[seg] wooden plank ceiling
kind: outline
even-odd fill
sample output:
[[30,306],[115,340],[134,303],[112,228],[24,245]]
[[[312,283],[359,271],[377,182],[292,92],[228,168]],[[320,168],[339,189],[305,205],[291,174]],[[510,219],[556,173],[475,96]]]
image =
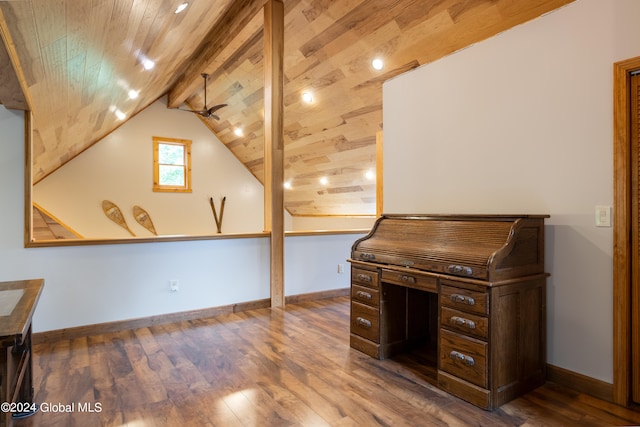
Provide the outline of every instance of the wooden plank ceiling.
[[[150,104],[166,96],[168,107],[176,107],[184,102],[198,110],[204,105],[201,72],[210,73],[207,94],[209,106],[219,103],[230,104],[218,112],[221,120],[202,119],[208,127],[261,182],[263,177],[263,0],[192,0],[184,13],[173,14],[181,0],[25,0],[0,2],[0,29],[5,49],[0,49],[0,102],[11,108],[32,110],[34,129],[34,182],[40,180],[100,140]],[[375,134],[382,129],[382,84],[385,80],[460,49],[571,2],[567,0],[285,0],[285,180],[291,187],[285,194],[285,206],[292,215],[366,215],[375,213],[375,179],[366,178],[366,171],[375,171]],[[379,72],[371,67],[372,58],[383,58],[385,67]],[[155,67],[147,72],[142,65],[147,58],[155,61]],[[304,91],[312,95],[313,103],[302,101]],[[137,91],[138,97],[130,100],[128,92]]]

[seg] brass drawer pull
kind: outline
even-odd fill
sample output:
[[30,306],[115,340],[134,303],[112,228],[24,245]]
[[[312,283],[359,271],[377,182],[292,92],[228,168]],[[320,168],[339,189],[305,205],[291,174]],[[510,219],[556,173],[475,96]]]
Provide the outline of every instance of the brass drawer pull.
[[357,316],[356,321],[359,325],[367,328],[371,328],[372,324],[372,323],[370,320],[362,318],[363,317],[358,317]]
[[452,294],[450,299],[454,302],[466,304],[471,306],[476,304],[474,298],[458,294]]
[[454,274],[463,274],[469,276],[473,275],[473,271],[471,267],[459,265],[449,265],[448,268],[449,272],[450,272]]
[[363,274],[361,273],[356,276],[358,280],[360,280],[366,282],[371,282],[372,280],[372,279],[371,275]]
[[464,354],[457,351],[451,351],[450,356],[450,357],[453,361],[458,360],[468,366],[474,366],[475,364],[475,360],[470,356],[464,355]]
[[370,293],[362,291],[357,291],[356,293],[357,297],[364,299],[370,300],[372,299],[372,295]]
[[459,326],[464,326],[468,328],[469,329],[475,329],[476,325],[474,321],[466,319],[462,317],[456,316],[452,316],[450,319],[450,323]]
[[416,280],[415,277],[406,275],[400,275],[399,277],[400,281],[415,284]]

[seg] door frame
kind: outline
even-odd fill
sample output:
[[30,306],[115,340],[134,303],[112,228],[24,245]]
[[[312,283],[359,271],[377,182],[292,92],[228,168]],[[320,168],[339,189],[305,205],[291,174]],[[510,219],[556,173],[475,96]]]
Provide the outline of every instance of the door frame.
[[632,259],[631,236],[631,169],[630,106],[630,72],[640,69],[640,56],[614,63],[613,75],[614,109],[613,121],[614,127],[613,153],[614,183],[613,218],[614,222],[613,233],[613,324],[614,328],[613,345],[613,398],[615,403],[626,406],[631,403],[631,287],[631,263]]

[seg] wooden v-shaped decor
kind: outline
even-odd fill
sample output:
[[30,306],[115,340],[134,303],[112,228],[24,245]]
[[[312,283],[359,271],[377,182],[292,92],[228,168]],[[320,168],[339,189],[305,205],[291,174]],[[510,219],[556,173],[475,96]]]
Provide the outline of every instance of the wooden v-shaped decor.
[[221,233],[222,223],[223,217],[226,198],[227,197],[223,197],[221,203],[220,212],[220,216],[218,217],[215,205],[212,197],[210,197],[210,203],[213,213],[218,233]]

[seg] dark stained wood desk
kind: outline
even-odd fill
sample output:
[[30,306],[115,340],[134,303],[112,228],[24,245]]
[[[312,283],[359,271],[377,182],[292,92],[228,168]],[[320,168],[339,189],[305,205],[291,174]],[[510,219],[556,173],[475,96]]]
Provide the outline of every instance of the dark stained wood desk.
[[12,410],[19,408],[32,407],[34,395],[32,372],[32,347],[31,342],[32,318],[43,287],[44,279],[33,279],[20,281],[0,282],[0,341],[1,345],[0,358],[0,402],[3,406],[0,418],[0,426],[7,426],[11,424]]
[[410,353],[418,355],[411,363],[423,366],[438,387],[484,409],[491,410],[543,384],[546,377],[546,281],[548,274],[544,272],[544,220],[548,215],[398,215],[381,215],[369,234],[353,243],[350,261],[351,265],[351,347],[379,359]]

